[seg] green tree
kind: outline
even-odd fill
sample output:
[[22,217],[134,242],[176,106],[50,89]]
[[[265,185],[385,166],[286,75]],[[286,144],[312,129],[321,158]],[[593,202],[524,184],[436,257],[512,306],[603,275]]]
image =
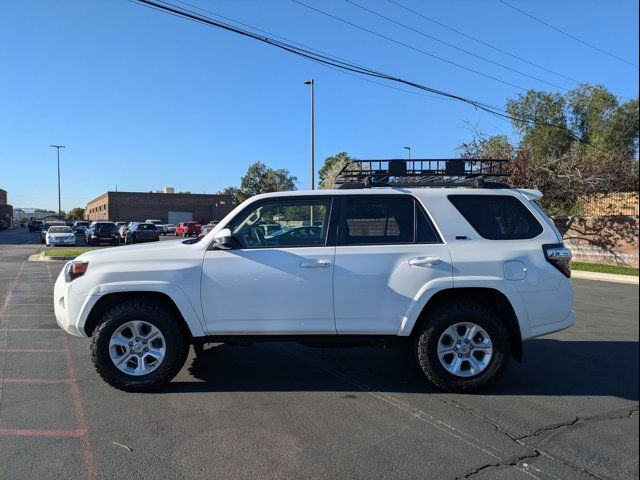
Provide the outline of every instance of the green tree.
[[287,191],[296,190],[297,177],[291,175],[288,169],[272,169],[260,162],[256,162],[248,168],[246,175],[242,177],[240,186],[237,192],[237,201],[241,202],[257,194],[281,191]]
[[218,192],[218,194],[229,195],[232,197],[232,202],[235,204],[241,203],[238,198],[239,190],[237,187],[229,186]]
[[341,152],[336,155],[326,158],[318,173],[319,181],[319,189],[328,189],[335,188],[335,178],[345,165],[351,160],[354,159],[345,152]]
[[517,147],[510,149],[505,137],[486,137],[476,134],[472,140],[459,146],[461,157],[477,156],[489,158],[510,153],[511,184],[520,187],[538,188],[544,193],[543,204],[548,212],[561,215],[580,214],[580,198],[595,193],[638,190],[638,159],[639,105],[638,98],[622,101],[602,86],[583,84],[563,95],[556,93],[531,90],[507,101],[507,112],[514,118],[513,125],[519,136]]
[[66,214],[65,219],[70,221],[73,220],[84,220],[85,216],[85,209],[80,207],[78,207],[71,210]]
[[553,157],[560,157],[569,151],[573,141],[573,135],[568,128],[567,111],[567,102],[564,96],[557,93],[551,93],[543,91],[530,90],[524,94],[519,94],[516,99],[508,99],[506,109],[509,115],[514,118],[513,123],[515,129],[521,135],[520,146],[528,151],[536,158]]
[[461,158],[469,159],[473,158],[496,159],[512,159],[516,154],[516,148],[510,142],[506,135],[502,135],[486,136],[482,131],[475,131],[473,137],[470,141],[462,143],[457,149]]

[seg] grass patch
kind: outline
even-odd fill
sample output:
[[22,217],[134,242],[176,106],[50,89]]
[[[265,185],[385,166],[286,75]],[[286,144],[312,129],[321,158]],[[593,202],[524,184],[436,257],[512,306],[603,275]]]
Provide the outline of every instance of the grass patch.
[[44,255],[49,257],[54,256],[76,257],[88,251],[95,250],[95,248],[66,248],[58,248],[46,250],[44,251]]
[[639,269],[635,268],[631,268],[622,266],[604,265],[591,263],[579,262],[571,262],[571,268],[575,270],[584,271],[597,272],[602,273],[617,274],[633,276],[639,276]]

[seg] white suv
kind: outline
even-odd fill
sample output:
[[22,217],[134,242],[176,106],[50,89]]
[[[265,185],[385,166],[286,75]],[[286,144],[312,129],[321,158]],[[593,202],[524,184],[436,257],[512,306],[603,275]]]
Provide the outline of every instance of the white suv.
[[575,323],[569,265],[570,254],[557,230],[534,201],[542,195],[538,191],[480,188],[366,188],[260,194],[241,204],[202,239],[89,251],[66,265],[55,284],[54,301],[58,324],[70,334],[92,338],[91,355],[98,373],[112,386],[128,391],[150,390],[169,382],[183,366],[191,343],[198,354],[206,342],[296,341],[319,346],[405,344],[412,347],[422,371],[435,385],[447,391],[470,392],[494,382],[505,370],[510,357],[522,360],[522,341],[570,327]]

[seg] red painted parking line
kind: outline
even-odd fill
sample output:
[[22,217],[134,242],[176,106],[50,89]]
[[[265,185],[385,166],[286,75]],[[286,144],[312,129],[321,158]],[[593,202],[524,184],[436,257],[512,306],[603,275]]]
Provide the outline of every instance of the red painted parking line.
[[0,431],[0,435],[11,436],[49,437],[83,437],[86,433],[86,429],[81,429],[70,430],[54,429],[50,430],[44,429],[6,429],[2,428]]
[[[67,378],[61,379],[9,378],[4,378],[4,371],[0,379],[0,388],[4,383],[41,385],[48,384],[68,384],[70,389],[72,398],[72,404],[79,428],[71,430],[53,429],[22,429],[4,428],[0,429],[0,435],[10,436],[49,437],[76,437],[81,440],[85,475],[88,480],[97,480],[99,476],[91,442],[86,414],[81,395],[77,382],[77,377],[68,341],[66,336],[56,338],[63,341],[64,349],[7,349],[7,342],[5,342],[4,353],[65,353]],[[0,317],[25,317],[29,316],[50,317],[53,314],[39,315],[6,314],[6,309],[11,303],[11,296],[26,263],[24,262],[6,294],[4,302],[0,309]],[[10,332],[61,331],[57,329],[16,328],[4,328],[0,331],[5,332],[5,340]],[[52,285],[53,281],[51,270],[47,264],[46,269]],[[36,293],[35,289],[29,289],[30,294]],[[24,304],[28,305],[38,305],[36,304]]]
[[62,339],[64,347],[68,378],[75,380],[69,384],[71,389],[74,411],[76,415],[80,429],[84,429],[85,433],[82,437],[82,444],[84,461],[87,478],[94,480],[99,477],[94,455],[93,448],[89,434],[89,429],[86,417],[86,412],[82,400],[81,393],[76,381],[77,377],[67,337],[65,335]]
[[2,382],[9,384],[25,384],[42,385],[65,384],[71,383],[76,380],[70,379],[54,379],[32,378],[5,378]]
[[2,307],[0,307],[0,316],[3,316],[6,310],[10,303],[12,294],[14,289],[23,270],[26,262],[23,262],[14,280],[10,286],[6,294]]
[[5,352],[12,353],[63,353],[66,351],[63,349],[5,349]]

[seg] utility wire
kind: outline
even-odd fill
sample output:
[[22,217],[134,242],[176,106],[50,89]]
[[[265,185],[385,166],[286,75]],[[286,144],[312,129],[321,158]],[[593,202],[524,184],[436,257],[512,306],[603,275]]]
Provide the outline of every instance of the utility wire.
[[504,0],[498,0],[499,2],[545,26],[555,31],[580,43],[604,54],[635,67],[639,66],[634,63],[602,49],[577,37],[558,28],[509,3]]
[[574,140],[580,143],[587,144],[605,153],[607,152],[594,146],[589,142],[577,136],[565,126],[546,122],[541,122],[530,118],[513,116],[504,110],[493,107],[484,103],[398,77],[364,67],[359,67],[348,62],[332,59],[326,55],[315,53],[239,28],[183,8],[164,0],[128,0],[134,3],[182,18],[236,33],[243,36],[254,39],[315,62],[330,66],[344,71],[373,77],[409,86],[424,91],[462,102],[500,118],[514,122],[522,122],[531,125],[546,126],[564,131]]
[[230,18],[190,3],[180,0],[173,0],[174,2],[189,6],[203,12],[208,13],[214,16],[231,22],[253,30],[284,41],[325,55],[328,57],[339,60],[348,61],[343,58],[331,54],[321,50],[316,49],[312,47],[273,33],[256,27]]
[[579,80],[550,69],[526,59],[482,40],[452,27],[410,8],[394,0],[386,0],[390,3],[410,12],[415,15],[442,27],[446,29],[494,50],[498,52],[511,57],[547,72],[577,83],[583,83]]
[[[349,61],[345,59],[287,38],[225,16],[190,3],[180,0],[172,0],[183,5],[187,5],[200,11],[208,13],[214,16],[268,35],[282,40],[308,49],[338,60]],[[351,76],[363,81],[390,89],[406,93],[425,97],[438,100],[443,100],[456,101],[455,99],[434,95],[422,93],[397,87],[380,82],[375,81],[354,73],[344,71],[326,64],[320,63],[320,65],[342,74]],[[492,108],[501,108],[493,105],[486,105]],[[362,66],[352,62],[355,65]]]
[[564,91],[568,91],[569,89],[527,73],[497,62],[488,58],[445,41],[421,31],[403,23],[397,21],[351,0],[344,0],[345,2],[388,21],[420,35],[462,52],[510,71]]
[[382,34],[354,23],[332,14],[297,0],[291,0],[292,2],[311,10],[326,16],[383,39],[425,55],[465,70],[515,88],[523,91],[527,91],[527,88],[465,66],[439,56],[408,44]]

